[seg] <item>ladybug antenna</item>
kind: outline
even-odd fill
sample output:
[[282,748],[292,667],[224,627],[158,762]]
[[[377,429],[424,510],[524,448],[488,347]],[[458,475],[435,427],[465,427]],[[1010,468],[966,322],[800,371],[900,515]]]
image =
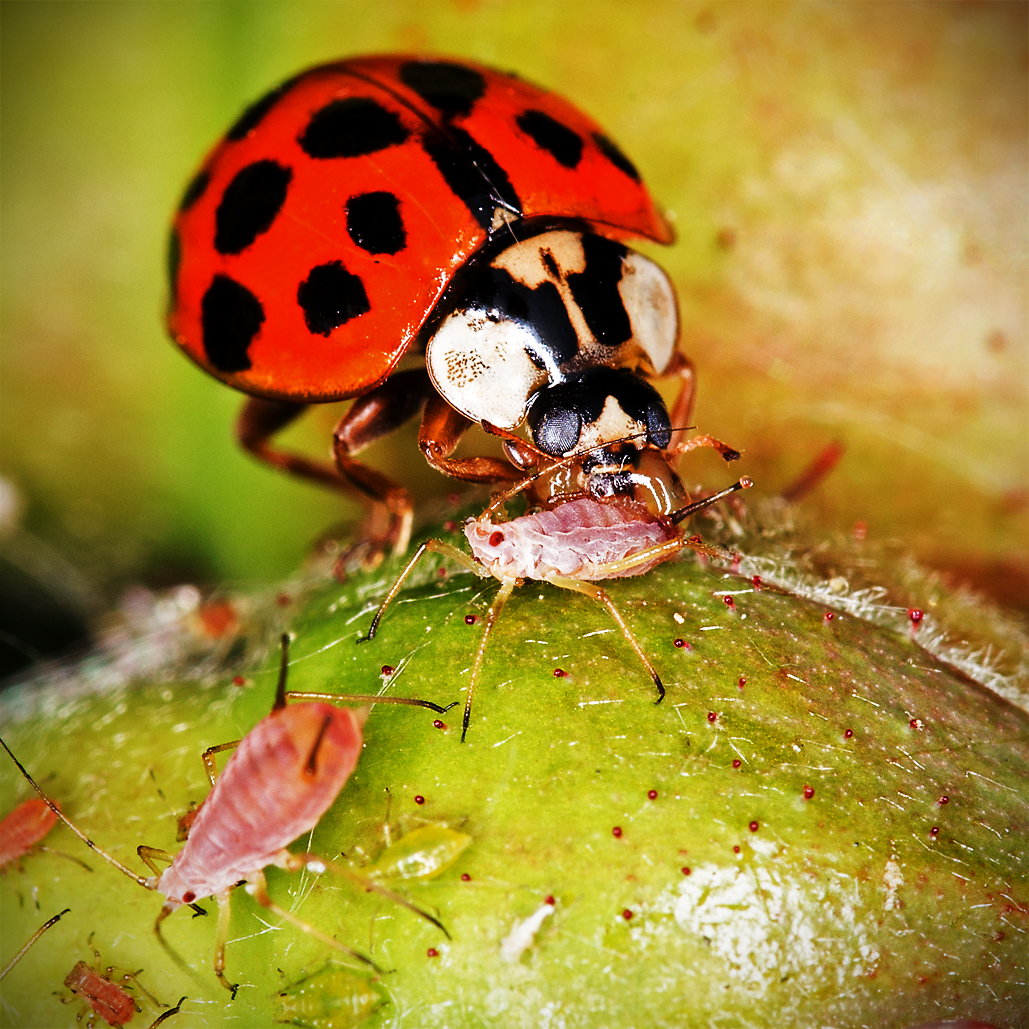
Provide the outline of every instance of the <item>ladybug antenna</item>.
[[713,504],[739,490],[749,489],[753,484],[752,480],[748,477],[743,477],[729,487],[715,494],[692,503],[682,508],[668,516],[673,525],[683,521],[691,515]]

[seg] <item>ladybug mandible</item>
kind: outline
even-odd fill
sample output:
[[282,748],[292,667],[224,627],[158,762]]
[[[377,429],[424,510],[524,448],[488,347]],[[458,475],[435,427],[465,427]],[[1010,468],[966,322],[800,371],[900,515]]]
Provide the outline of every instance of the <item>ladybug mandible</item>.
[[[221,381],[250,395],[237,422],[237,437],[248,451],[273,466],[345,491],[357,490],[389,512],[389,527],[378,540],[406,550],[412,519],[412,503],[403,487],[356,459],[361,449],[422,412],[419,445],[432,468],[471,482],[512,483],[553,460],[561,472],[539,478],[533,502],[554,507],[578,488],[602,499],[638,491],[651,473],[638,467],[660,452],[658,480],[679,480],[666,468],[669,455],[696,445],[715,445],[728,460],[738,455],[717,441],[680,439],[693,403],[693,365],[677,349],[676,295],[664,271],[621,241],[635,236],[669,244],[673,235],[632,165],[598,125],[562,98],[502,72],[462,62],[380,55],[327,64],[293,77],[248,108],[217,145],[186,190],[174,222],[170,251],[169,333],[190,358]],[[357,398],[334,430],[332,466],[275,448],[270,440],[309,404]],[[474,422],[503,437],[507,459],[452,456],[464,431]],[[679,375],[683,387],[670,415],[648,377]],[[569,455],[585,456],[569,482]],[[607,441],[619,441],[620,457],[602,451]]]

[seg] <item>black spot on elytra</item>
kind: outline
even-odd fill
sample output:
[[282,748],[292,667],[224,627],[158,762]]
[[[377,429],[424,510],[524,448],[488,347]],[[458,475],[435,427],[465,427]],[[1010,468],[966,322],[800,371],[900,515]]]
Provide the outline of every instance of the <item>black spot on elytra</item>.
[[623,245],[599,236],[584,233],[581,239],[586,259],[584,272],[568,274],[567,281],[575,301],[581,310],[591,332],[598,343],[613,347],[628,341],[632,335],[631,323],[618,290],[623,270],[623,260],[627,251]]
[[270,160],[261,160],[245,167],[238,172],[225,190],[216,212],[215,247],[220,254],[238,254],[252,244],[256,238],[270,228],[285,201],[289,184],[292,178],[292,170]]
[[621,409],[634,420],[647,426],[647,441],[660,448],[668,447],[671,438],[670,421],[663,400],[653,387],[629,370],[598,367],[587,371],[573,378],[541,389],[531,401],[527,414],[527,421],[537,446],[552,456],[562,456],[568,453],[578,441],[583,426],[594,422],[599,418],[609,397],[614,398]]
[[206,169],[201,169],[193,178],[187,186],[182,196],[178,209],[180,213],[187,211],[197,202],[206,190],[210,180],[210,176]]
[[178,233],[174,228],[170,231],[166,257],[166,265],[170,290],[170,307],[174,308],[177,303],[177,284],[178,274],[181,262],[181,245]]
[[578,134],[545,113],[537,110],[527,110],[518,116],[516,120],[518,127],[530,137],[538,147],[546,151],[563,166],[570,169],[576,168],[581,158],[583,150],[583,140]]
[[556,286],[548,280],[533,290],[517,281],[505,270],[487,266],[477,278],[462,302],[462,307],[482,311],[489,320],[518,322],[535,335],[535,345],[527,349],[527,354],[536,366],[553,374],[562,365],[573,359],[578,351],[578,340],[563,300]]
[[607,159],[620,170],[636,182],[640,182],[640,175],[633,164],[615,144],[606,136],[600,133],[593,133],[594,141]]
[[406,141],[410,135],[399,116],[372,99],[363,97],[350,97],[329,103],[314,114],[298,139],[300,146],[310,157],[318,159],[350,158],[371,154]]
[[407,236],[399,208],[399,198],[387,191],[375,191],[351,197],[345,207],[348,233],[355,244],[370,254],[396,254],[406,246]]
[[249,289],[229,277],[218,274],[205,294],[201,304],[201,315],[204,350],[212,366],[221,372],[236,372],[246,370],[252,366],[247,349],[265,321],[265,316],[261,303]]
[[426,102],[449,118],[468,115],[474,104],[485,92],[485,80],[481,73],[464,65],[448,62],[411,61],[401,66],[400,75],[402,82],[414,91]]
[[424,141],[424,149],[439,170],[450,189],[464,204],[481,227],[488,231],[492,230],[494,211],[502,207],[516,215],[521,215],[521,202],[507,175],[489,152],[477,142],[465,130],[449,125],[446,136],[428,135]]
[[339,260],[313,267],[305,281],[300,284],[297,293],[297,300],[303,311],[306,324],[311,333],[327,336],[337,327],[369,311],[370,305],[361,279],[347,270]]

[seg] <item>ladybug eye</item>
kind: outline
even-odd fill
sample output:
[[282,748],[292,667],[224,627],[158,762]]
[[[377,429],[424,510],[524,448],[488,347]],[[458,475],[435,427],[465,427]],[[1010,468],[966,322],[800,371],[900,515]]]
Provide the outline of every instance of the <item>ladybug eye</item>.
[[671,441],[671,428],[669,416],[663,403],[659,401],[646,406],[645,417],[647,429],[647,438],[650,443],[661,449],[667,448]]
[[538,420],[530,420],[534,441],[539,448],[551,456],[560,457],[570,452],[578,443],[582,429],[582,418],[576,411],[567,407],[556,407],[543,411]]

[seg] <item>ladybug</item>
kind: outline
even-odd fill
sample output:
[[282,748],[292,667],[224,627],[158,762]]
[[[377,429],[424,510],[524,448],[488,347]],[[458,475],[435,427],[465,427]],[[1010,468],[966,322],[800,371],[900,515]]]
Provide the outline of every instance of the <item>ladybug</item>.
[[[684,444],[680,437],[693,403],[693,365],[678,349],[676,293],[659,265],[624,245],[627,238],[670,243],[674,235],[629,160],[597,124],[565,100],[510,74],[465,62],[391,55],[364,57],[317,66],[290,79],[246,109],[189,183],[174,221],[170,249],[169,334],[193,361],[228,385],[249,394],[235,430],[243,447],[268,464],[339,489],[363,492],[389,518],[377,541],[406,550],[412,519],[412,504],[404,488],[357,459],[360,450],[422,412],[419,445],[430,466],[454,478],[481,483],[512,483],[552,464],[531,497],[538,506],[555,506],[577,489],[601,498],[666,491],[642,463],[699,445],[715,445],[728,460],[737,453],[705,437]],[[355,399],[334,431],[332,466],[278,449],[271,439],[311,403]],[[474,423],[503,438],[505,458],[452,456],[463,434]],[[649,378],[679,375],[681,392],[670,414]],[[651,502],[668,511],[682,505],[683,490],[679,497]]]

